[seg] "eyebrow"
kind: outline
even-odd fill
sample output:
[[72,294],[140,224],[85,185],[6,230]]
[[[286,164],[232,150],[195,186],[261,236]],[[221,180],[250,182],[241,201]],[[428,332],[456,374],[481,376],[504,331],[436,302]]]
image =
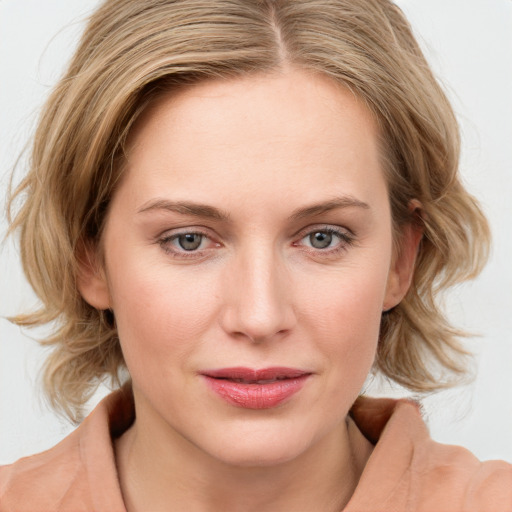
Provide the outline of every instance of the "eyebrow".
[[293,220],[299,220],[306,217],[311,217],[337,209],[352,208],[370,209],[370,206],[366,203],[357,199],[352,196],[342,196],[328,201],[315,204],[295,210],[290,217]]
[[221,221],[228,221],[230,218],[229,214],[217,208],[208,205],[185,201],[171,201],[164,199],[157,199],[155,200],[151,200],[143,205],[138,211],[138,213],[143,213],[153,211],[165,211],[174,212],[179,214],[205,218],[209,218]]
[[[230,214],[217,208],[209,205],[187,201],[171,201],[164,199],[154,199],[144,204],[138,211],[138,213],[144,213],[154,211],[166,211],[203,218],[209,218],[221,221],[230,221]],[[299,220],[307,217],[311,217],[337,209],[352,208],[370,209],[370,205],[351,196],[343,196],[315,204],[295,210],[290,217],[291,220]]]

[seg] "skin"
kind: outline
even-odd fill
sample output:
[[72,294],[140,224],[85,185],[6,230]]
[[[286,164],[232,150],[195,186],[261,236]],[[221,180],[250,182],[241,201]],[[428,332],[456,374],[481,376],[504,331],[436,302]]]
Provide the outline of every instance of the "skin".
[[[419,235],[410,225],[404,228],[402,250],[394,254],[388,192],[379,154],[377,126],[368,110],[352,94],[327,78],[295,69],[286,69],[270,75],[255,75],[235,80],[206,82],[163,97],[142,116],[131,135],[125,175],[111,203],[102,242],[105,263],[90,256],[79,285],[83,296],[93,307],[113,309],[126,363],[132,377],[137,419],[132,427],[116,442],[116,454],[122,490],[129,510],[266,511],[341,510],[353,492],[370,450],[352,454],[357,435],[346,417],[374,362],[381,314],[399,302],[410,284]],[[272,409],[250,410],[228,404],[209,389],[200,374],[201,370],[235,366],[254,368],[285,366],[312,372],[304,387],[287,402]],[[211,211],[173,211],[175,202],[199,203],[223,212],[221,218],[210,217]],[[203,233],[198,250],[184,251],[176,235]],[[314,247],[316,232],[332,237],[327,248]]]

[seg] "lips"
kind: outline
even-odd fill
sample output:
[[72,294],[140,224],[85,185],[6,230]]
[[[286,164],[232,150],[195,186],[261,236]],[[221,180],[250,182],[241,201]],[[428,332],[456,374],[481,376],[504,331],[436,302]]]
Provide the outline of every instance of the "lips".
[[301,390],[306,381],[312,374],[298,369],[283,367],[277,367],[261,369],[254,369],[239,367],[203,371],[202,375],[210,389],[223,399],[232,405],[249,409],[268,409],[284,403]]

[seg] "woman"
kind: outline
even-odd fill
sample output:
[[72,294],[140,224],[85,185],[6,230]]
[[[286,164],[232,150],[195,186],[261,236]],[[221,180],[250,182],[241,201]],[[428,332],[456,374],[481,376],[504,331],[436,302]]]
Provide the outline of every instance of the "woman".
[[22,325],[40,325],[57,320],[53,335],[45,341],[55,349],[47,361],[45,382],[53,404],[75,419],[98,379],[108,376],[127,383],[107,399],[68,438],[48,452],[0,469],[0,510],[470,510],[508,510],[512,505],[512,468],[502,461],[482,464],[465,451],[431,442],[414,403],[357,398],[372,368],[415,391],[439,390],[465,371],[464,350],[435,303],[433,292],[476,275],[485,259],[488,234],[486,220],[458,180],[458,134],[452,110],[424,60],[399,9],[387,2],[301,2],[217,1],[142,2],[109,0],[94,14],[67,73],[50,97],[36,133],[31,171],[14,196],[27,195],[11,226],[21,232],[22,256],[28,278],[44,305],[39,312],[16,319]]

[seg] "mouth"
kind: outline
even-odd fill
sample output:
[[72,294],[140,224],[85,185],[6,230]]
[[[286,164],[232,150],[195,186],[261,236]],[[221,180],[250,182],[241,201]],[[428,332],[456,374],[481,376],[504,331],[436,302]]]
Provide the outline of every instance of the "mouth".
[[284,367],[276,367],[261,369],[260,370],[241,367],[234,368],[228,368],[213,370],[208,370],[201,373],[206,376],[213,378],[227,380],[249,384],[264,384],[274,382],[279,380],[294,379],[309,373],[302,370]]
[[276,367],[256,370],[247,368],[238,367],[203,371],[201,374],[205,379],[210,389],[230,404],[239,407],[250,409],[266,409],[274,407],[288,401],[294,395],[299,392],[312,373],[298,369],[282,367]]

